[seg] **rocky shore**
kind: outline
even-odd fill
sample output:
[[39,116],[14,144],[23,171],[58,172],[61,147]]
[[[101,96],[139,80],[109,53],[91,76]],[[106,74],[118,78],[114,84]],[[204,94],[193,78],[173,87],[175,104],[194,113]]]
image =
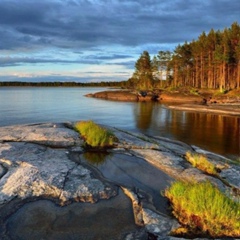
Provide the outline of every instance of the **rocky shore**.
[[[208,180],[215,184],[227,194],[240,194],[240,166],[235,164],[230,160],[210,152],[204,152],[209,160],[221,168],[218,178],[208,175],[190,165],[184,157],[187,151],[195,153],[204,151],[199,148],[165,138],[127,132],[108,126],[104,126],[113,132],[119,140],[115,145],[115,147],[104,152],[93,152],[87,153],[83,146],[83,140],[73,129],[73,123],[51,123],[2,127],[0,129],[0,238],[8,240],[17,239],[124,239],[179,239],[171,235],[171,231],[177,228],[180,224],[172,217],[167,201],[160,192],[167,188],[171,182],[177,179],[186,180],[193,179],[197,181]],[[93,164],[94,160],[98,164]]]
[[217,114],[240,116],[240,92],[223,94],[216,95],[213,91],[207,90],[199,90],[195,92],[190,92],[189,90],[171,91],[156,90],[154,91],[143,91],[121,90],[111,90],[94,93],[95,94],[90,93],[85,96],[109,100],[118,101],[143,101],[145,102],[154,101],[162,103],[167,107],[178,110],[191,111],[203,112],[207,113],[209,112]]

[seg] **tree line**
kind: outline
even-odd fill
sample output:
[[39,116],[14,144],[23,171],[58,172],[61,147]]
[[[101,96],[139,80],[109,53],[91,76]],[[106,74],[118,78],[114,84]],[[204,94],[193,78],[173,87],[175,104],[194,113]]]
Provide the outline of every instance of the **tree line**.
[[128,81],[128,86],[141,89],[145,89],[170,86],[174,87],[187,86],[198,88],[220,89],[221,91],[240,88],[240,25],[235,21],[230,28],[225,28],[223,31],[211,29],[207,35],[204,31],[197,39],[177,46],[172,52],[168,51],[160,51],[152,59],[147,51],[143,52],[135,64],[135,70],[132,76]]
[[118,82],[117,81],[111,82],[110,81],[106,82],[90,82],[86,83],[76,82],[23,82],[13,81],[11,82],[0,82],[0,87],[14,87],[12,86],[21,87],[122,87],[126,85],[126,81],[122,81]]

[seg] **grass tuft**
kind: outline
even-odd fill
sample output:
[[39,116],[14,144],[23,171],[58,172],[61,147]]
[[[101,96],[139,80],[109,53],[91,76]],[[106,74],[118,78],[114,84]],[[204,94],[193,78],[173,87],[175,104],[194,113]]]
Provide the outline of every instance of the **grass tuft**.
[[165,192],[165,196],[170,200],[173,208],[173,214],[186,229],[191,233],[198,235],[214,237],[240,237],[240,203],[234,201],[225,195],[215,186],[209,182],[191,183],[187,182],[177,181],[172,184]]
[[218,175],[218,170],[214,164],[210,162],[209,161],[206,156],[205,156],[201,154],[193,154],[189,152],[187,152],[186,155],[186,160],[192,164],[195,167],[201,170],[206,173],[213,175]]
[[89,146],[94,147],[112,147],[117,140],[117,139],[112,132],[98,125],[92,121],[80,121],[75,124],[75,130],[79,132]]

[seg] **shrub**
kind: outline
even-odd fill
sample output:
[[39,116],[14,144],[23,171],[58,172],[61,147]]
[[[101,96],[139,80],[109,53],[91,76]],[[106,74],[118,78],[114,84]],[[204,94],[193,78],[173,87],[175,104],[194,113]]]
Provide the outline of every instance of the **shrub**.
[[186,160],[192,164],[195,167],[207,173],[212,175],[216,175],[218,174],[215,165],[210,162],[209,161],[204,155],[200,154],[193,154],[189,152],[187,152],[186,155]]
[[92,147],[109,147],[113,146],[115,140],[116,142],[117,140],[117,139],[112,132],[102,127],[101,127],[92,121],[80,121],[75,124],[75,128],[77,132],[78,131],[84,139],[87,144],[88,145]]
[[165,192],[165,196],[169,199],[172,205],[174,215],[189,233],[201,234],[202,236],[207,235],[213,237],[221,237],[225,236],[232,237],[240,237],[240,203],[234,201],[222,193],[219,189],[209,182],[192,183],[179,181],[173,183]]

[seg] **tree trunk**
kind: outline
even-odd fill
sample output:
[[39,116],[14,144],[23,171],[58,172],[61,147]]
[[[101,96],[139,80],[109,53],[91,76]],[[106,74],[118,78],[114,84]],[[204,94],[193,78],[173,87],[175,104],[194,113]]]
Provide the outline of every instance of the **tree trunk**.
[[178,75],[178,67],[176,63],[175,62],[174,69],[174,87],[177,87]]
[[200,59],[201,63],[201,67],[200,65],[201,71],[201,82],[200,87],[203,88],[204,86],[204,65],[203,54],[201,51],[201,61]]
[[240,88],[240,60],[238,61],[237,72],[237,80],[236,78],[237,82],[236,80],[237,84],[237,88]]

